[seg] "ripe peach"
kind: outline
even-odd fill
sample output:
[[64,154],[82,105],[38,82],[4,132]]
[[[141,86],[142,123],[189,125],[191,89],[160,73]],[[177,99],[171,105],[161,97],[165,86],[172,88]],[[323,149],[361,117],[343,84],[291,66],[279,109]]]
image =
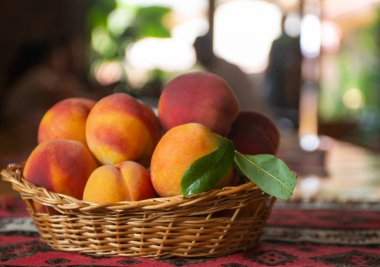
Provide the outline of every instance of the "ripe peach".
[[55,139],[63,139],[76,140],[86,144],[85,130],[86,120],[89,113],[96,102],[92,100],[83,98],[69,98],[60,101],[51,107],[44,115],[39,125],[38,134],[38,144],[46,140]]
[[104,164],[116,164],[122,161],[130,160],[147,162],[151,155],[160,135],[160,128],[156,117],[152,110],[148,106],[144,105],[129,95],[122,93],[118,93],[104,97],[97,102],[89,114],[86,125],[86,133],[87,143],[91,151],[100,162]]
[[239,111],[239,107],[237,99],[226,82],[218,76],[207,72],[193,72],[178,76],[170,81],[163,90],[159,100],[158,109],[158,117],[163,130],[166,131],[175,126],[186,123],[192,122],[196,122],[204,124],[213,131],[221,135],[225,136],[229,133],[231,125],[237,116]]
[[101,166],[95,170],[90,176],[85,187],[83,195],[83,200],[102,204],[123,201],[136,201],[151,198],[157,196],[152,186],[149,172],[144,166],[132,161],[125,161],[115,165],[111,165],[109,164]]
[[[214,151],[218,148],[220,141],[220,137],[205,126],[198,123],[186,123],[172,128],[164,134],[158,143],[153,153],[151,163],[151,177],[153,186],[158,194],[165,197],[178,195],[182,194],[180,185],[182,177],[185,172],[194,161]],[[232,167],[218,185],[220,187],[228,185],[232,181],[234,174]]]
[[280,134],[274,122],[267,116],[261,113],[252,111],[243,111],[239,113],[238,117],[233,123],[229,137],[233,142],[236,150],[242,153],[254,155],[255,154],[276,154],[279,146],[280,138]]
[[87,147],[80,142],[71,140],[57,139],[52,140],[48,140],[39,144],[32,152],[29,156],[24,166],[23,175],[26,179],[34,184],[45,188],[51,191],[72,196],[81,199],[85,185],[89,176],[97,166],[97,164]]

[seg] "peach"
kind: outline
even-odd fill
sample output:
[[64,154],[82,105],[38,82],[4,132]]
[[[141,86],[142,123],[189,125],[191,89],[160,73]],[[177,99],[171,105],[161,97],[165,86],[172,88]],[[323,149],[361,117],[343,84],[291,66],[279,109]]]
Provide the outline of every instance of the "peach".
[[[182,194],[180,183],[183,175],[193,162],[202,157],[216,150],[220,143],[220,136],[214,133],[204,125],[197,123],[187,123],[172,128],[164,134],[158,143],[153,153],[150,167],[152,183],[157,193],[161,196],[165,197],[174,196]],[[221,180],[217,186],[222,187],[228,185],[232,180],[234,176],[233,168],[231,168],[225,176]]]
[[116,164],[120,162],[130,160],[142,162],[147,165],[156,144],[160,136],[160,127],[157,118],[151,109],[146,105],[142,104],[134,98],[124,93],[118,93],[104,97],[98,101],[89,114],[86,125],[86,137],[89,148],[96,158],[103,164]]
[[229,137],[233,142],[236,150],[242,153],[251,155],[258,154],[276,154],[279,146],[280,138],[280,134],[274,122],[267,116],[261,113],[252,111],[243,111],[239,113],[238,117],[233,123]]
[[136,201],[155,197],[156,193],[152,186],[148,170],[143,166],[138,163],[131,161],[124,161],[116,165],[111,165],[109,164],[98,167],[90,176],[85,187],[83,195],[83,200],[102,204],[123,201]]
[[158,117],[163,130],[166,131],[175,126],[191,122],[196,122],[204,124],[213,131],[221,135],[225,136],[229,133],[231,125],[237,116],[239,111],[239,105],[236,97],[226,82],[218,76],[207,72],[195,72],[180,75],[168,82],[164,88],[160,97],[158,107]]
[[45,188],[51,191],[68,195],[80,199],[82,196],[85,185],[89,176],[98,165],[88,149],[85,145],[78,141],[59,139],[55,139],[53,140],[48,140],[39,144],[32,152],[29,156],[24,166],[23,175],[26,179],[34,184]]
[[44,115],[39,125],[38,134],[38,143],[48,140],[55,139],[63,139],[76,140],[86,144],[85,129],[87,117],[90,111],[95,104],[95,101],[83,98],[69,98],[60,101],[51,107]]

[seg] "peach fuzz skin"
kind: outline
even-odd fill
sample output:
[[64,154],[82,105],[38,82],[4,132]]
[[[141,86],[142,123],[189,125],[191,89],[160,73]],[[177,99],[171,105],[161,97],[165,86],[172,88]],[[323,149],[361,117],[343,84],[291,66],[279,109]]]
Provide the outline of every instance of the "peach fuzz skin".
[[105,97],[97,102],[91,111],[87,119],[86,128],[86,137],[89,148],[96,158],[103,164],[116,164],[120,162],[128,160],[139,161],[147,166],[149,163],[148,161],[160,136],[160,127],[153,111],[146,111],[151,108],[142,104],[132,97],[123,93],[117,93]]
[[229,137],[233,142],[235,147],[239,152],[252,155],[257,154],[276,154],[280,141],[280,134],[274,122],[267,116],[259,112],[247,111],[243,111],[239,113],[238,117],[233,124],[230,132]]
[[[182,177],[185,172],[194,161],[218,149],[220,136],[212,132],[204,125],[197,123],[188,123],[172,128],[164,134],[157,145],[152,156],[151,167],[151,177],[153,186],[158,194],[163,197],[168,197],[182,194],[180,185]],[[229,185],[232,181],[234,174],[232,167],[218,185],[220,187]]]
[[83,193],[83,200],[100,204],[111,203],[123,201],[136,201],[156,197],[157,195],[152,186],[149,172],[144,166],[132,161],[125,161],[115,165],[111,165],[109,164],[101,166],[92,173],[89,178]]
[[231,125],[237,116],[239,111],[239,107],[237,99],[225,81],[218,76],[210,73],[202,72],[194,72],[180,75],[168,82],[164,88],[160,97],[158,107],[158,117],[163,130],[166,131],[173,127],[190,122],[196,122],[204,124],[214,132],[226,137],[230,130]]
[[82,198],[83,191],[88,178],[94,169],[98,167],[97,163],[85,145],[77,141],[59,139],[44,141],[34,149],[26,161],[23,172],[25,179],[36,185],[43,187],[51,191],[68,195],[80,199]]
[[52,106],[44,115],[39,125],[38,134],[38,143],[48,140],[55,139],[61,139],[76,140],[86,144],[85,130],[87,117],[90,111],[95,104],[95,101],[83,98],[69,98],[61,101]]

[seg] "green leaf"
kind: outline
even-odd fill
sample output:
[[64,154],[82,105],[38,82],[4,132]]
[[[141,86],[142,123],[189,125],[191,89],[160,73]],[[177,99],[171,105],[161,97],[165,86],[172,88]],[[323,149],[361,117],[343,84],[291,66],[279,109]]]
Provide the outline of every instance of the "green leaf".
[[218,182],[218,181],[222,179],[232,165],[234,156],[234,148],[233,144],[230,140],[225,138],[221,138],[219,147],[213,152],[198,159],[187,169],[182,178],[181,183],[181,188],[182,192],[185,197],[190,195],[208,191],[214,188]]
[[275,156],[266,154],[252,155],[246,155],[236,151],[234,161],[239,170],[256,185],[265,192],[280,199],[286,200],[291,196],[296,185],[296,178],[293,173],[284,162]]

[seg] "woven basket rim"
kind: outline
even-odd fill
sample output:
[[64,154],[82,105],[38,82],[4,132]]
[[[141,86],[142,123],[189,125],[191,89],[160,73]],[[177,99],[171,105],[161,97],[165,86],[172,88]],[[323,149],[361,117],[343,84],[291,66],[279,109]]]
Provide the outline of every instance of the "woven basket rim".
[[192,205],[205,199],[224,196],[245,190],[254,191],[258,190],[265,196],[266,195],[263,191],[250,181],[236,186],[229,186],[219,189],[213,189],[207,192],[192,195],[188,197],[184,197],[181,195],[169,197],[158,197],[137,201],[125,201],[102,204],[99,204],[78,199],[74,197],[50,191],[43,187],[38,186],[30,182],[23,178],[22,174],[23,164],[11,163],[6,168],[1,170],[1,179],[11,183],[14,190],[21,194],[24,199],[32,199],[48,206],[58,206],[63,209],[68,210],[78,210],[92,212],[108,210],[113,211],[130,209],[155,210],[161,210],[162,208],[177,207]]

